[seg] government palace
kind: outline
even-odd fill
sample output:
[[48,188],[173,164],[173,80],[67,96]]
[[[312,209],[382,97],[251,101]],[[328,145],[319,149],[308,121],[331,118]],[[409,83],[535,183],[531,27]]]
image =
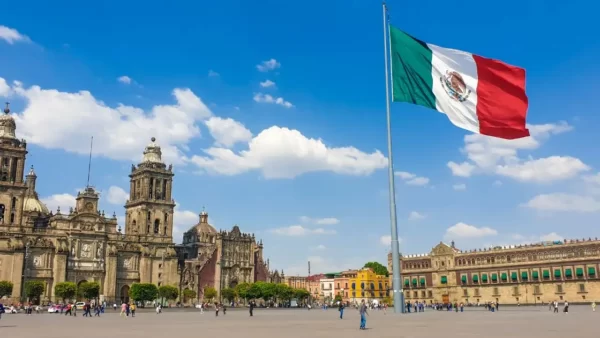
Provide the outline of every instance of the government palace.
[[36,190],[37,176],[32,166],[25,176],[27,142],[16,137],[16,125],[8,106],[0,117],[0,280],[12,281],[13,285],[12,301],[23,300],[23,284],[29,280],[41,280],[47,284],[41,301],[54,300],[54,285],[66,281],[77,283],[92,281],[100,283],[101,298],[110,302],[127,301],[130,286],[137,282],[171,285],[194,290],[201,301],[204,288],[210,286],[219,290],[244,282],[266,281],[281,282],[284,272],[269,271],[268,262],[263,260],[263,244],[251,234],[242,233],[237,225],[230,231],[218,231],[208,223],[208,214],[204,211],[200,213],[198,223],[185,232],[183,244],[177,246],[173,241],[173,221],[175,204],[172,195],[174,173],[171,165],[163,164],[161,149],[154,138],[144,151],[141,163],[131,166],[129,198],[125,204],[125,222],[123,231],[117,223],[117,215],[107,215],[99,208],[99,193],[90,185],[77,194],[74,209],[51,211],[39,200]]
[[[590,239],[566,240],[505,247],[496,247],[466,251],[457,250],[453,242],[449,245],[441,242],[431,250],[429,254],[402,256],[400,260],[402,276],[402,285],[405,301],[433,303],[444,302],[482,304],[488,302],[497,302],[501,304],[547,304],[553,301],[576,303],[600,302],[600,281],[598,274],[600,259],[600,240]],[[391,253],[387,255],[391,286],[392,260]]]

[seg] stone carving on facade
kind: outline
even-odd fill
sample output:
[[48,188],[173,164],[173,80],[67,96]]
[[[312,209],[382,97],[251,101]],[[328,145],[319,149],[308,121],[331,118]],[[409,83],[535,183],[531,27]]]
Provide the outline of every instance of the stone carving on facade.
[[43,261],[42,262],[42,257],[41,255],[37,255],[33,257],[33,265],[37,268],[42,267]]
[[103,245],[101,244],[97,244],[98,246],[96,256],[96,258],[102,258],[103,254]]
[[92,258],[92,244],[88,243],[84,243],[81,248],[80,255],[81,258]]
[[94,230],[94,226],[93,224],[89,222],[86,222],[81,225],[81,230],[87,231],[91,231]]

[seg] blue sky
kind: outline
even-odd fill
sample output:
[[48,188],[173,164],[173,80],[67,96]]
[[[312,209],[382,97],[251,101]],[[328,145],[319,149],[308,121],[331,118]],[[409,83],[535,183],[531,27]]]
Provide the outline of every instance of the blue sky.
[[[168,162],[175,164],[176,242],[181,241],[181,233],[197,222],[197,215],[205,205],[213,226],[228,230],[235,224],[263,239],[272,267],[294,274],[304,274],[309,259],[315,273],[358,267],[371,259],[386,263],[389,230],[381,10],[380,1],[285,1],[180,2],[166,7],[157,1],[105,1],[91,5],[64,1],[4,4],[0,27],[0,94],[12,103],[20,135],[29,141],[28,163],[36,166],[39,193],[50,207],[68,207],[77,190],[85,186],[89,137],[96,138],[91,183],[102,191],[102,209],[121,216],[131,163],[137,163],[150,136],[156,136]],[[454,240],[463,249],[541,241],[545,239],[596,237],[600,234],[596,222],[600,211],[600,161],[593,145],[598,142],[599,111],[592,101],[598,91],[600,42],[594,22],[598,6],[587,2],[506,1],[498,3],[432,1],[426,7],[417,2],[389,1],[392,24],[425,41],[494,58],[526,68],[532,138],[509,142],[470,134],[451,125],[441,113],[401,103],[392,105],[398,219],[402,253],[424,253],[440,241]]]

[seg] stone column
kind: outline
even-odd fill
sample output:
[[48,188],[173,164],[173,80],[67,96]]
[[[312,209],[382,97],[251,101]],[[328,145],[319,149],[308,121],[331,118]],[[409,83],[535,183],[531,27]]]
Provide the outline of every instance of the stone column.
[[[56,285],[57,283],[66,282],[67,262],[67,257],[66,253],[61,252],[54,254],[53,271],[52,270],[53,276],[53,284]],[[55,298],[54,288],[52,287],[50,291],[50,296],[53,301],[57,301]]]
[[117,283],[117,269],[118,259],[117,255],[110,255],[106,257],[105,264],[105,276],[104,280],[103,293],[104,297],[112,302],[116,301],[117,297],[116,293]]
[[23,267],[25,256],[25,251],[21,252],[15,252],[12,256],[12,269],[10,272],[10,279],[13,283],[13,290],[12,295],[13,301],[19,301],[21,296],[22,290],[22,285]]
[[151,283],[152,281],[152,258],[150,257],[144,256],[143,253],[140,257],[139,269],[140,281],[142,283]]
[[24,167],[24,163],[23,159],[19,158],[17,160],[17,165],[16,182],[18,183],[22,183],[23,181]]

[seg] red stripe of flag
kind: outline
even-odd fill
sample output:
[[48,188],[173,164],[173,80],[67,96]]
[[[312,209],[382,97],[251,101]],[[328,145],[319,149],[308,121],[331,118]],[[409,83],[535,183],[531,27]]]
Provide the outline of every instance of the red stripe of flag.
[[473,55],[477,68],[478,81],[477,90],[477,114],[479,122],[480,134],[506,139],[515,139],[530,136],[529,131],[526,127],[526,117],[528,105],[528,100],[525,90],[525,69],[504,63],[500,61]]

